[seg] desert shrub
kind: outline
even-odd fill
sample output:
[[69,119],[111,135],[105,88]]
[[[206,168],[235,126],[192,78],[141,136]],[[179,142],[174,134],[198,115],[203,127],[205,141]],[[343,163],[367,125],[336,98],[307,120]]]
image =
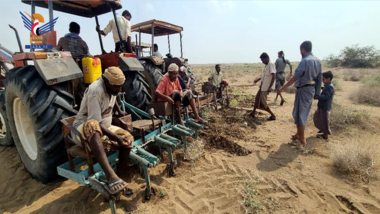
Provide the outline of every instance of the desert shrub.
[[340,66],[341,62],[341,58],[340,60],[339,56],[335,56],[332,54],[331,54],[324,59],[326,62],[328,67],[332,67],[331,68]]
[[346,81],[360,81],[363,76],[360,71],[356,71],[348,70],[350,71],[346,71],[344,74],[344,78],[342,78]]
[[368,79],[365,83],[365,85],[361,86],[358,90],[351,93],[350,98],[352,100],[357,103],[363,104],[367,104],[375,106],[380,106],[380,73],[379,75],[375,75],[375,76]]
[[348,142],[344,143],[339,143],[331,145],[331,152],[330,157],[335,168],[337,170],[348,175],[352,178],[359,178],[367,181],[372,178],[376,178],[378,176],[377,171],[377,167],[375,159],[378,155],[377,144],[374,140],[361,138],[361,140],[353,139]]
[[336,67],[340,65],[346,67],[360,68],[375,67],[380,65],[380,51],[373,46],[369,46],[361,47],[357,44],[350,47],[345,47],[341,52],[339,56],[330,55],[326,58],[325,59],[328,65],[332,67]]
[[230,107],[234,107],[238,106],[239,102],[235,99],[232,99],[230,102]]
[[331,112],[330,122],[331,128],[338,130],[340,130],[344,129],[349,125],[358,125],[364,128],[368,125],[367,122],[370,117],[368,112],[363,110],[357,110],[350,107],[343,106],[338,104],[334,102],[332,111]]

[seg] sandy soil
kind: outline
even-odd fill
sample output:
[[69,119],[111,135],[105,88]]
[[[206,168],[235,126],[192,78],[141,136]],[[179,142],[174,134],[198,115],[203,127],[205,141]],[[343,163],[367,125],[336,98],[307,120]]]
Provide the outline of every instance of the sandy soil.
[[[329,145],[347,140],[354,137],[360,139],[359,133],[379,140],[377,133],[354,129],[333,135],[328,143],[315,137],[316,131],[310,119],[306,131],[308,147],[306,153],[287,145],[290,137],[295,131],[292,118],[292,106],[294,94],[283,93],[288,103],[283,106],[273,102],[275,94],[271,92],[268,101],[277,117],[277,121],[267,122],[268,113],[259,113],[256,120],[247,117],[254,96],[243,98],[237,108],[228,110],[218,115],[210,114],[210,127],[201,133],[201,137],[206,143],[204,156],[195,162],[179,162],[175,177],[167,178],[165,162],[150,171],[152,184],[158,193],[148,201],[143,200],[144,181],[132,166],[132,173],[128,179],[136,195],[131,199],[124,199],[117,204],[117,213],[244,213],[242,190],[242,182],[248,178],[255,178],[257,182],[258,199],[269,204],[266,212],[283,213],[380,213],[380,181],[374,180],[369,182],[353,181],[334,170],[329,155]],[[44,185],[31,178],[25,169],[18,156],[16,148],[0,148],[0,213],[111,213],[108,204],[95,191],[71,181],[61,179],[48,185]],[[379,122],[380,108],[364,105],[354,105],[349,99],[350,93],[356,90],[362,83],[345,81],[341,79],[339,83],[343,90],[336,93],[336,99],[340,104],[353,106],[358,109],[365,109]],[[237,96],[253,94],[257,91],[258,86],[252,86],[252,82],[259,72],[255,71],[244,75],[235,75],[229,91]],[[194,66],[193,70],[201,70],[195,73],[202,79],[206,78],[205,72],[213,70],[211,66]],[[343,74],[344,69],[332,70],[337,74]],[[241,122],[247,122],[248,126],[241,126]],[[251,69],[261,69],[259,64]],[[243,71],[245,65],[240,65]]]

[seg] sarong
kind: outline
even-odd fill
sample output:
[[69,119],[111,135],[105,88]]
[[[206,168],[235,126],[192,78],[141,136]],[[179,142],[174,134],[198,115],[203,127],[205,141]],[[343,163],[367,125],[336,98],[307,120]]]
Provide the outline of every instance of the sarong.
[[264,110],[268,110],[268,106],[267,101],[268,92],[266,91],[261,91],[261,88],[257,93],[255,99],[255,106],[257,109]]
[[323,110],[319,108],[315,111],[313,118],[314,123],[315,127],[321,131],[325,134],[331,135],[332,134],[330,128],[330,121],[329,123],[330,111],[328,110]]
[[297,89],[294,103],[293,116],[296,125],[303,126],[305,126],[308,118],[314,97],[315,93],[315,87],[313,86],[305,86],[307,87],[302,87]]
[[[103,145],[105,150],[108,151],[118,150],[120,148],[117,146],[113,145],[112,141],[105,135],[103,135],[99,122],[93,119],[90,119],[76,128],[78,131],[87,142],[88,143],[92,139],[96,132],[100,134]],[[124,143],[128,143],[128,147],[125,148],[132,148],[132,144],[134,140],[133,136],[127,131],[119,127],[111,125],[108,129],[115,134],[122,137],[127,139],[129,141]],[[73,133],[72,136],[74,140],[74,141],[77,145],[82,146],[79,137],[76,137]],[[89,150],[90,152],[91,150],[89,146],[89,145],[86,145]]]

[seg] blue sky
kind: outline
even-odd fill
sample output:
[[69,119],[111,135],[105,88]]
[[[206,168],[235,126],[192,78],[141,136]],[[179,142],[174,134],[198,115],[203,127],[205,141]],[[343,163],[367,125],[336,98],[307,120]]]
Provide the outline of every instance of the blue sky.
[[[380,24],[380,1],[220,1],[208,1],[204,0],[188,1],[166,1],[122,0],[123,8],[117,12],[121,15],[122,9],[128,9],[132,14],[131,25],[147,20],[156,19],[169,22],[184,27],[183,38],[184,55],[191,64],[218,63],[246,63],[259,62],[259,55],[263,52],[267,52],[273,61],[277,56],[277,52],[282,49],[285,53],[285,57],[292,61],[300,61],[299,46],[302,41],[310,39],[313,43],[313,53],[321,59],[330,54],[339,54],[340,50],[353,44],[358,44],[362,46],[373,45],[380,50],[379,28]],[[18,29],[23,45],[29,44],[29,32],[23,25],[19,11],[30,13],[30,6],[22,3],[21,0],[0,0],[0,9],[2,7],[0,27],[0,43],[11,50],[18,50],[17,42],[12,31],[8,26],[9,23]],[[71,21],[75,21],[81,25],[81,36],[88,44],[91,54],[100,54],[100,47],[95,29],[95,20],[62,13],[55,12],[54,17],[59,17],[55,28],[58,38],[68,32],[68,26]],[[179,35],[171,35],[171,45],[172,55],[180,56]],[[167,36],[155,38],[155,42],[159,45],[161,54],[167,54]],[[114,50],[113,36],[109,35],[103,38],[106,51]],[[101,27],[104,28],[113,15],[109,13],[99,17]],[[48,9],[36,8],[36,12],[48,19]],[[150,36],[144,36],[141,41],[150,43]]]

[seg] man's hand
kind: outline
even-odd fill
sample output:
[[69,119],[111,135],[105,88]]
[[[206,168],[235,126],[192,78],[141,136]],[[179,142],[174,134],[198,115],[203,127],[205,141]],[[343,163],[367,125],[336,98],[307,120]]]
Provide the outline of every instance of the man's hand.
[[96,27],[96,31],[99,32],[100,32],[100,26],[98,24]]
[[283,91],[283,87],[282,87],[277,91],[277,95],[281,95],[282,91]]
[[131,147],[132,142],[125,137],[121,136],[117,136],[118,138],[118,140],[117,141],[119,146],[123,148],[130,147]]
[[127,113],[123,111],[119,111],[118,113],[120,117],[126,116],[127,114]]
[[173,105],[174,105],[174,100],[172,98],[168,97],[167,98],[167,102],[168,102]]
[[316,94],[314,97],[314,100],[318,100],[319,98],[318,94],[317,96]]

